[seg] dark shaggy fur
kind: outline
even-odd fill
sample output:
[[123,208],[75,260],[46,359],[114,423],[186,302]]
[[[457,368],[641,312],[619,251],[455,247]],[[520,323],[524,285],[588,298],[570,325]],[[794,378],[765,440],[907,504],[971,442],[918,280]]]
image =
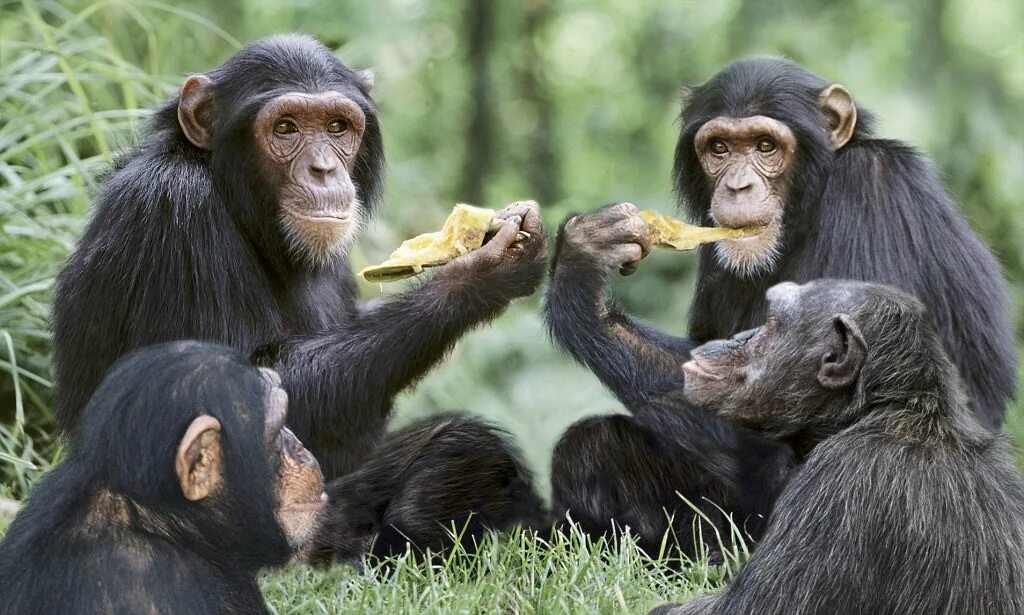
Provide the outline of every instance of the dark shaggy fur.
[[803,405],[772,405],[775,423],[795,430],[811,425],[821,435],[803,466],[780,497],[761,544],[733,583],[721,594],[702,598],[677,608],[663,607],[655,612],[676,615],[759,615],[984,613],[990,615],[1024,614],[1024,483],[1015,469],[1006,440],[984,428],[972,412],[943,342],[919,301],[886,286],[832,282],[805,288],[798,304],[799,317],[781,333],[784,352],[798,351],[828,335],[829,321],[836,312],[845,312],[857,323],[867,343],[867,353],[856,384],[839,397],[820,389],[806,391]]
[[[264,444],[264,379],[240,354],[220,346],[187,342],[160,345],[144,349],[117,362],[82,412],[66,458],[39,482],[0,545],[0,612],[7,614],[178,613],[258,614],[268,612],[255,579],[258,569],[284,564],[292,553],[276,519],[275,475]],[[183,433],[199,414],[209,414],[221,422],[224,474],[223,492],[201,503],[185,500],[175,470],[175,455]]]
[[973,411],[984,426],[994,430],[1002,424],[1005,402],[1014,392],[1015,355],[1005,282],[996,261],[970,229],[928,165],[914,150],[899,142],[873,138],[871,113],[859,107],[856,131],[846,146],[832,152],[816,95],[829,83],[788,61],[772,59],[747,59],[731,65],[688,95],[674,166],[678,194],[695,220],[707,223],[712,188],[695,155],[694,134],[714,117],[764,115],[787,124],[797,137],[797,156],[785,209],[782,252],[773,270],[743,279],[718,263],[713,245],[701,248],[698,282],[690,315],[690,339],[674,337],[637,323],[607,299],[605,274],[559,250],[553,264],[545,315],[552,337],[614,392],[632,414],[591,419],[570,429],[556,450],[552,477],[555,512],[586,520],[587,527],[608,528],[611,520],[626,520],[650,544],[659,544],[666,527],[664,506],[674,516],[676,533],[693,524],[692,513],[679,503],[678,492],[694,503],[710,495],[756,538],[793,462],[788,447],[737,428],[672,397],[685,381],[679,368],[694,345],[757,326],[764,320],[764,290],[780,281],[836,277],[887,283],[917,294],[932,311],[946,349],[965,380]]
[[[540,281],[543,265],[526,259],[490,273],[486,279],[438,274],[433,281],[372,309],[359,307],[347,256],[317,267],[294,260],[278,226],[276,194],[258,170],[251,123],[263,105],[281,93],[337,91],[358,102],[366,117],[366,128],[352,175],[362,205],[372,211],[381,199],[384,163],[383,148],[375,104],[357,85],[356,74],[320,44],[306,37],[284,36],[253,43],[207,75],[215,87],[217,112],[212,152],[197,149],[185,138],[177,119],[178,96],[161,104],[138,146],[123,156],[104,185],[83,238],[61,274],[54,302],[56,413],[65,431],[73,428],[86,401],[110,363],[133,348],[160,341],[190,338],[223,342],[278,370],[291,399],[289,422],[294,431],[319,460],[327,478],[344,476],[360,468],[372,456],[403,457],[403,452],[382,448],[394,396],[433,368],[465,332],[497,316],[514,298],[530,293]],[[444,524],[467,513],[467,501],[430,497],[420,521]],[[492,463],[516,466],[523,492],[530,492],[531,479],[508,447],[491,447]],[[460,423],[462,433],[472,432],[465,445],[500,436],[491,426],[466,418]],[[505,483],[492,487],[484,477],[461,471],[447,480],[463,480],[489,494],[503,493]],[[444,472],[445,458],[434,458],[430,472]],[[450,423],[432,418],[426,424],[444,430]],[[336,492],[339,507],[347,495]]]

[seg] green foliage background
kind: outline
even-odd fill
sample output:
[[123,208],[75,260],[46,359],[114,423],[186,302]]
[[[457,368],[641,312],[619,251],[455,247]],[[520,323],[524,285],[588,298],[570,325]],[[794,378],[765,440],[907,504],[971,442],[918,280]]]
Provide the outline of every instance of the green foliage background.
[[[604,0],[432,1],[422,0],[160,1],[152,0],[0,0],[0,492],[18,497],[56,452],[50,433],[47,309],[54,275],[80,230],[101,176],[118,150],[129,146],[151,103],[173,92],[185,73],[211,69],[247,41],[275,32],[306,31],[326,42],[350,66],[374,68],[389,160],[387,206],[358,249],[356,267],[380,258],[403,238],[434,228],[457,200],[496,207],[519,198],[538,198],[552,229],[565,215],[620,199],[671,212],[670,167],[682,84],[699,84],[731,60],[748,54],[785,55],[826,77],[841,82],[880,117],[880,135],[908,140],[929,154],[973,225],[997,253],[1013,285],[1018,315],[1024,302],[1024,214],[1024,5],[1016,0],[871,0],[760,2],[749,0]],[[591,375],[551,349],[537,319],[537,298],[518,304],[493,325],[466,338],[447,363],[401,399],[398,421],[444,409],[461,409],[485,415],[512,430],[542,477],[554,441],[567,424],[587,414],[619,409]],[[692,283],[693,255],[658,254],[647,260],[637,275],[617,283],[617,295],[634,312],[680,333]],[[398,290],[365,285],[367,297]],[[1020,407],[1012,409],[1011,431],[1021,426]]]

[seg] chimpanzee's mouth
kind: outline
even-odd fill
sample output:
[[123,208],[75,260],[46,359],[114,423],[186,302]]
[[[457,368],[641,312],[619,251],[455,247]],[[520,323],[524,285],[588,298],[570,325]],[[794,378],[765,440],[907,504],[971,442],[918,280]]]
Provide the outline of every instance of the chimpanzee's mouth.
[[288,512],[316,512],[321,510],[327,506],[329,499],[326,493],[322,492],[318,497],[307,501],[292,502],[285,506],[284,510]]
[[714,380],[716,381],[724,379],[722,377],[708,370],[705,365],[703,365],[699,357],[693,357],[681,366],[686,373],[708,380]]
[[738,223],[726,225],[722,224],[717,224],[720,228],[724,228],[732,230],[744,231],[744,235],[739,237],[728,239],[723,241],[741,244],[755,243],[763,240],[779,228],[779,218],[773,217],[765,220],[753,221],[746,223]]
[[333,221],[344,222],[349,220],[349,216],[346,214],[335,212],[312,212],[305,216],[309,219],[325,221]]
[[333,222],[335,223],[348,222],[350,218],[348,210],[331,209],[309,210],[304,210],[292,207],[285,207],[288,214],[301,219],[319,222]]

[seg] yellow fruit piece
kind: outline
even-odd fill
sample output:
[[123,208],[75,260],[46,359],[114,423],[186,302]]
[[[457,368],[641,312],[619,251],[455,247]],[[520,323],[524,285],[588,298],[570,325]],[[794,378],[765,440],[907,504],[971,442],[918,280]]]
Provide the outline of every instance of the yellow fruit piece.
[[405,241],[381,264],[364,268],[359,274],[367,281],[380,283],[396,281],[417,275],[422,272],[424,267],[431,267],[443,265],[459,256],[481,247],[495,214],[494,210],[463,204],[457,204],[439,231],[420,235]]
[[651,245],[669,246],[677,250],[693,250],[701,244],[730,239],[734,239],[754,236],[764,231],[766,227],[726,228],[722,227],[702,227],[688,224],[681,221],[650,210],[644,210],[639,213],[639,217],[647,223],[651,230]]

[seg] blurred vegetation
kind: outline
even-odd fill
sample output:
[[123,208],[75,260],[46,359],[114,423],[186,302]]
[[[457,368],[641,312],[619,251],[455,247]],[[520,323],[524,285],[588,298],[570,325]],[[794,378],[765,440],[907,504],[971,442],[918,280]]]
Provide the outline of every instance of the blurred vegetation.
[[[211,69],[247,41],[280,31],[305,31],[323,40],[350,66],[374,68],[389,160],[387,205],[354,258],[356,268],[383,256],[403,238],[435,227],[457,200],[495,206],[528,196],[539,199],[552,228],[568,213],[627,198],[645,207],[671,211],[670,162],[676,132],[679,86],[702,82],[732,59],[749,54],[785,55],[824,76],[843,83],[881,118],[880,134],[909,141],[931,156],[973,225],[995,250],[1013,284],[1018,314],[1024,304],[1024,210],[1024,4],[1016,0],[871,0],[760,2],[749,0],[604,0],[435,1],[237,0],[160,2],[156,0],[0,0],[0,486],[0,492],[18,496],[56,453],[49,408],[48,303],[53,277],[78,234],[101,176],[118,150],[130,146],[149,105],[174,91],[185,73]],[[538,322],[536,297],[516,306],[497,323],[468,337],[446,364],[400,401],[400,420],[450,407],[480,413],[513,430],[539,474],[544,475],[552,444],[565,425],[586,414],[616,410],[617,405],[591,375],[551,349]],[[688,303],[694,258],[657,254],[616,290],[629,309],[680,333]],[[366,284],[367,297],[383,290]],[[1010,426],[1021,426],[1019,407]]]

